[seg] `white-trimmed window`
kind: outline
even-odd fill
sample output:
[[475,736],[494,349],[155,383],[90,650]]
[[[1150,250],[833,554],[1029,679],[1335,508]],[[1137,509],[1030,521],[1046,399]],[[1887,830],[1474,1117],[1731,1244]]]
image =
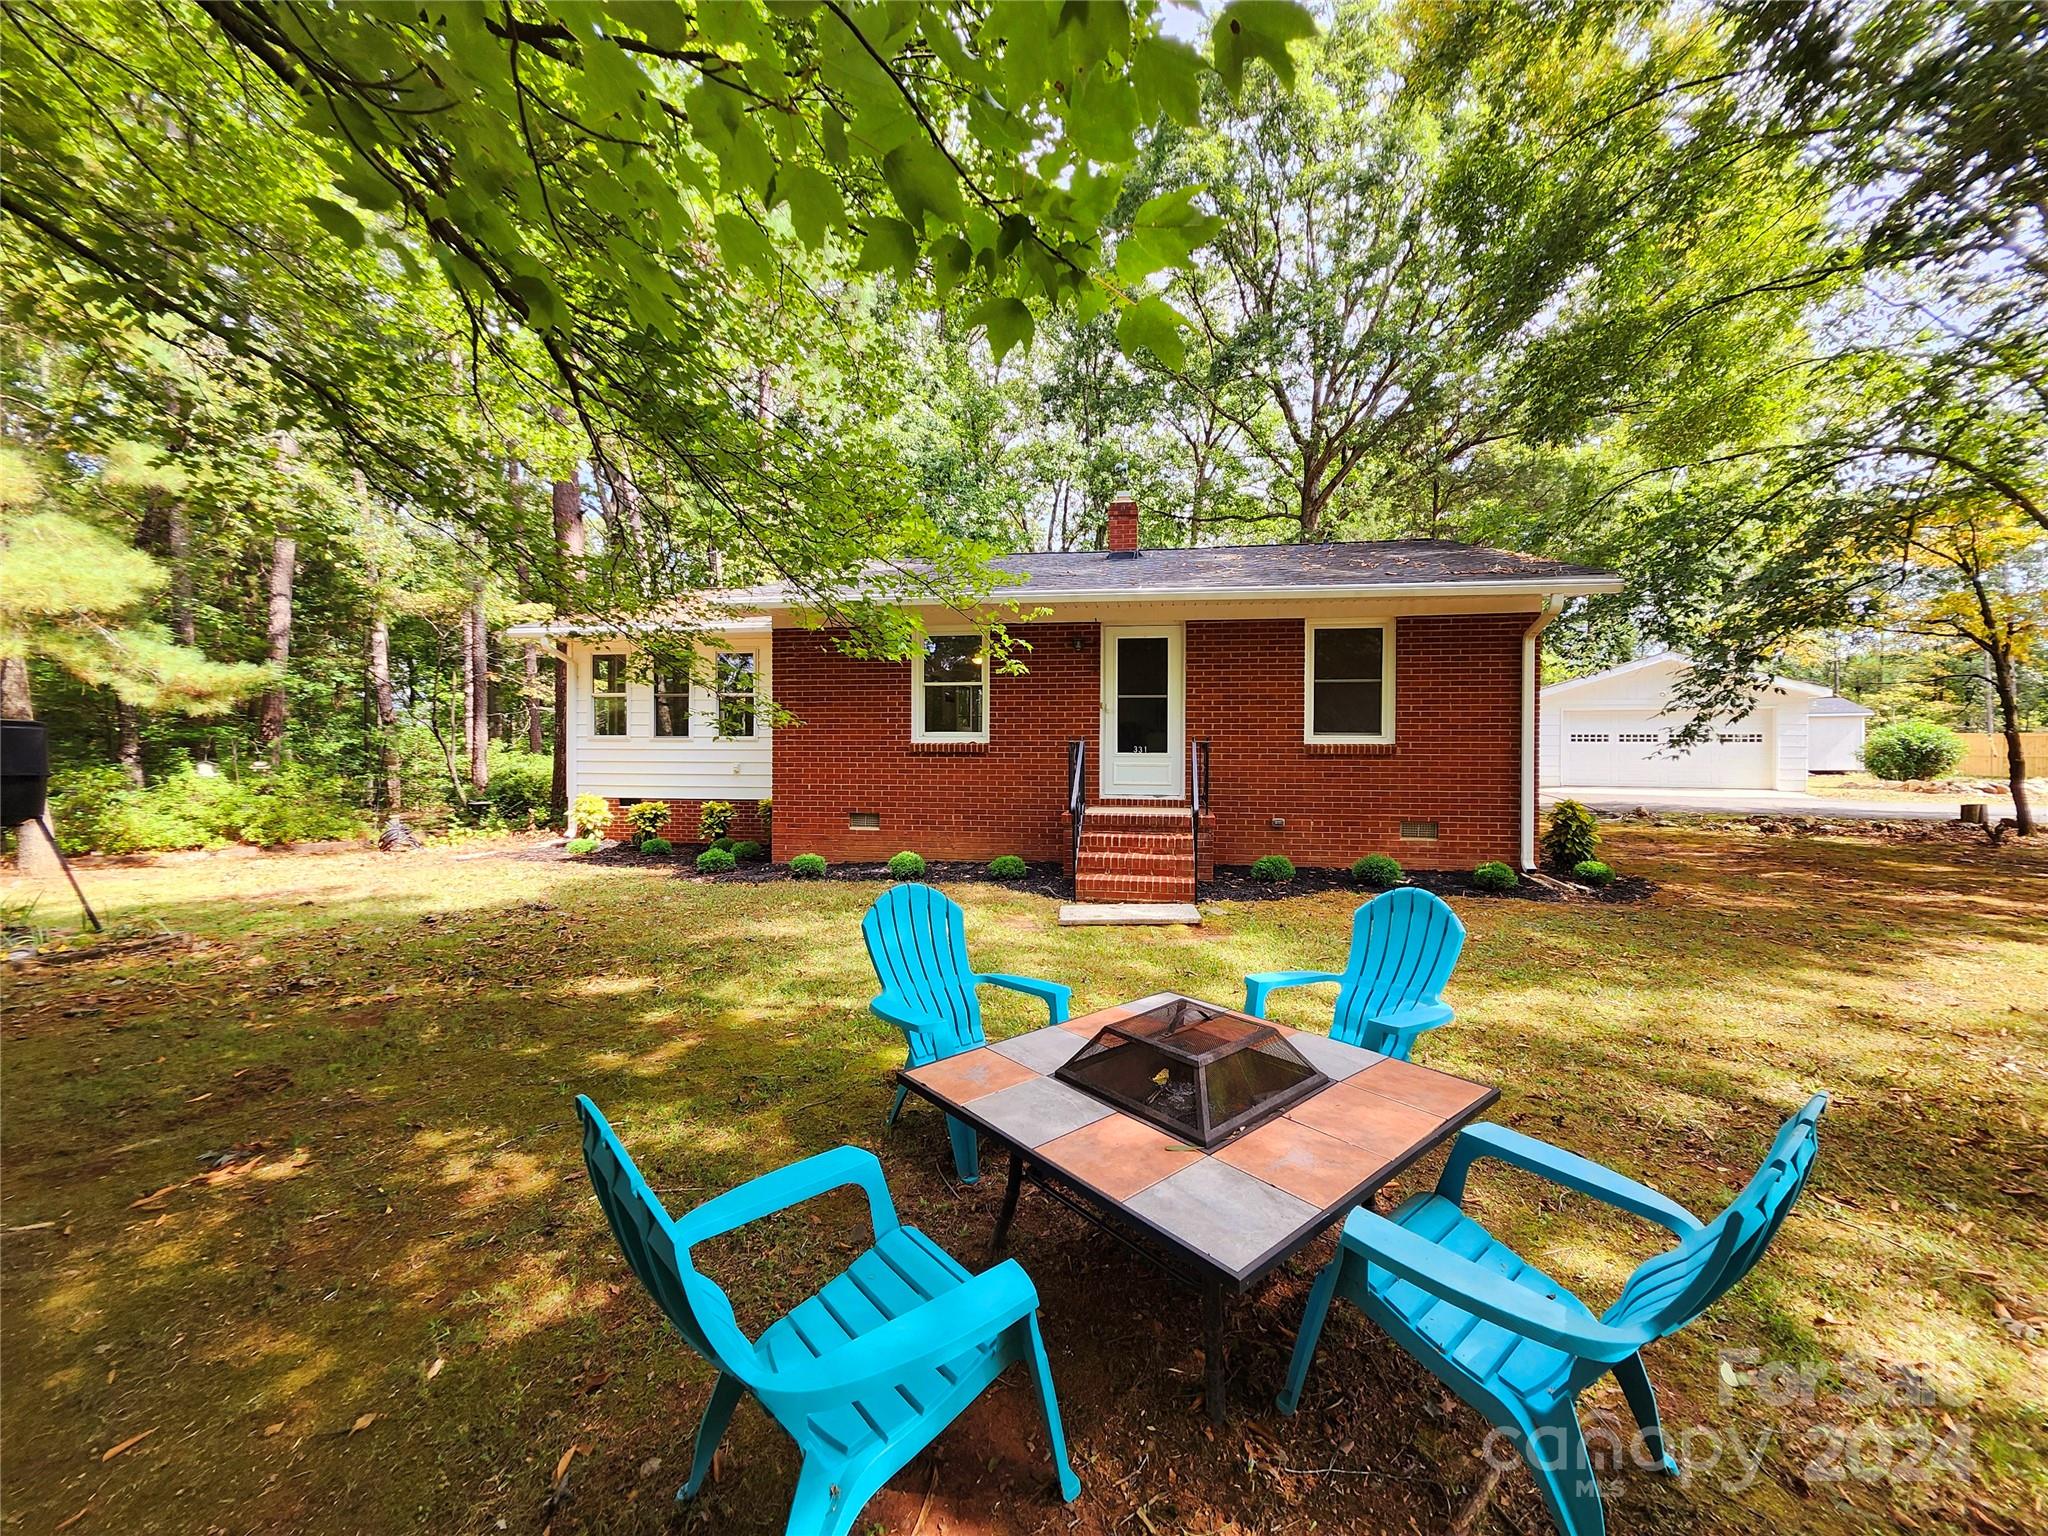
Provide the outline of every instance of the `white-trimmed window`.
[[914,657],[912,671],[912,739],[916,741],[988,742],[989,738],[987,645],[982,634],[970,632],[929,634]]
[[688,668],[656,666],[653,674],[654,732],[655,737],[687,737],[690,733],[691,687]]
[[592,661],[593,734],[600,736],[624,736],[627,732],[627,658],[623,655],[596,655]]
[[757,658],[753,652],[718,652],[714,667],[717,736],[728,739],[751,738],[756,734],[756,704]]
[[1393,623],[1329,624],[1307,622],[1305,640],[1305,741],[1391,742],[1394,734],[1394,684]]

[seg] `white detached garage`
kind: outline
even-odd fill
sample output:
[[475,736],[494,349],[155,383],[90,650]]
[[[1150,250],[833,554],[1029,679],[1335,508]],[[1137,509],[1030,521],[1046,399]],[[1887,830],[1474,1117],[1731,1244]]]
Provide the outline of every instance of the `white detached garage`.
[[1561,787],[1635,787],[1804,790],[1809,764],[1809,712],[1830,690],[1794,679],[1774,678],[1754,691],[1747,715],[1715,721],[1705,740],[1682,751],[1671,744],[1693,716],[1675,695],[1692,662],[1681,654],[1667,653],[1543,688],[1541,692],[1540,746],[1543,781]]

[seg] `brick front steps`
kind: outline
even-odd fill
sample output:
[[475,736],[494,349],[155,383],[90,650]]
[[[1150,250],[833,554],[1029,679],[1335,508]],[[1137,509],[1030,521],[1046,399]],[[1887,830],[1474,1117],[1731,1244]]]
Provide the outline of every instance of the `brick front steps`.
[[1075,899],[1082,903],[1191,903],[1195,896],[1194,840],[1187,806],[1163,805],[1099,805],[1085,809],[1075,884]]

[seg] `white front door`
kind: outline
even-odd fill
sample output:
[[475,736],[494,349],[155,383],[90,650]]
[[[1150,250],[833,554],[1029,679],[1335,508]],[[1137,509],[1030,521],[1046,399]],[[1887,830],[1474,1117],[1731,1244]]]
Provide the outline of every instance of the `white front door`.
[[1185,796],[1183,631],[1177,626],[1111,627],[1103,628],[1101,792],[1105,799],[1142,798],[1179,799]]

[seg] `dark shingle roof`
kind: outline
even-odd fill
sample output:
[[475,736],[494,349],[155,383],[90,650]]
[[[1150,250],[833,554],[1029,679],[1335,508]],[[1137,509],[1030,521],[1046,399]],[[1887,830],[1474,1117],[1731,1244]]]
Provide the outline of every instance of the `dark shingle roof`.
[[[997,594],[1035,598],[1152,596],[1179,592],[1221,596],[1280,592],[1454,587],[1463,584],[1526,583],[1528,590],[1618,590],[1621,582],[1608,572],[1450,540],[1413,539],[1369,542],[1145,549],[1130,555],[1093,551],[1015,554],[998,557],[990,564],[1025,580],[999,586]],[[728,595],[731,601],[773,603],[787,599],[782,588],[773,586]]]

